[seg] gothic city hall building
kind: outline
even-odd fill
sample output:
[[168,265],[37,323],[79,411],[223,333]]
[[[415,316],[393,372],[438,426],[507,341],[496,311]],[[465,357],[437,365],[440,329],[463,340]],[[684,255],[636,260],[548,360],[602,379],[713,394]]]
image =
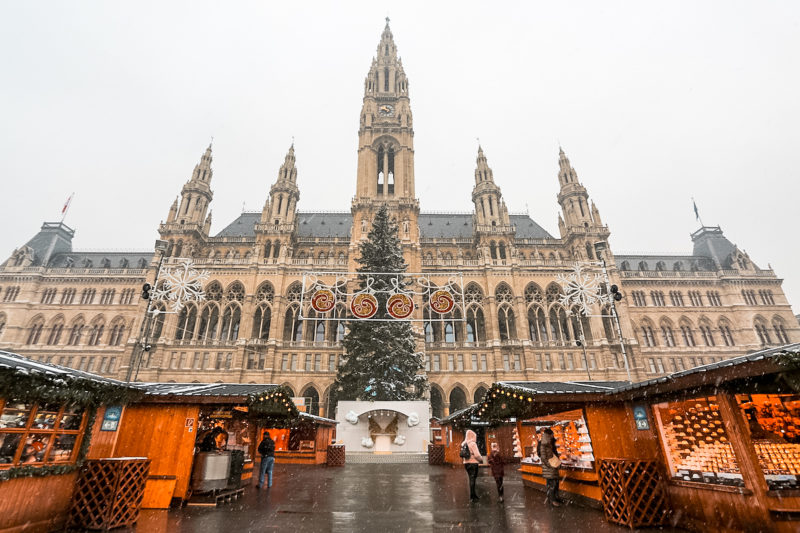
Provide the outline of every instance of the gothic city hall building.
[[[445,283],[458,272],[460,304],[443,320],[434,321],[425,301],[418,301],[413,323],[429,382],[433,415],[442,416],[475,402],[496,381],[584,381],[644,379],[740,355],[767,346],[800,341],[800,328],[773,270],[761,268],[717,227],[701,227],[691,235],[692,250],[684,255],[616,255],[608,244],[610,232],[564,151],[558,152],[558,235],[552,235],[529,216],[509,213],[501,192],[502,176],[494,177],[488,156],[478,147],[472,192],[473,211],[459,214],[425,213],[415,193],[414,134],[409,83],[387,22],[365,80],[359,123],[355,193],[348,213],[299,211],[302,158],[290,146],[260,212],[244,212],[215,235],[210,234],[213,191],[212,146],[207,147],[158,229],[166,251],[73,251],[73,230],[62,223],[47,223],[0,266],[0,348],[45,361],[122,379],[130,375],[138,381],[275,383],[289,386],[296,396],[310,398],[312,412],[333,417],[328,405],[331,386],[344,353],[341,340],[346,331],[347,309],[340,303],[333,320],[317,320],[302,292],[304,274],[356,272],[360,241],[366,238],[377,209],[386,204],[397,225],[408,272],[426,274],[433,283]],[[186,257],[210,275],[204,283],[205,301],[187,304],[180,312],[157,314],[145,339],[142,326],[148,302],[141,297],[143,283],[153,283],[161,259],[167,268]],[[616,303],[617,323],[608,304],[596,304],[587,317],[562,304],[563,289],[556,276],[569,274],[577,261],[606,262],[610,283],[618,286],[623,298]],[[138,349],[145,340],[150,350]]]

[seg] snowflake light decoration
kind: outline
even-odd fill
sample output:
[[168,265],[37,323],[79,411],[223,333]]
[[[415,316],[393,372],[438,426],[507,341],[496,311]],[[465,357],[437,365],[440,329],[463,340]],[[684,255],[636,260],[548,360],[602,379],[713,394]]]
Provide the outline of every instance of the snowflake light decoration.
[[184,302],[191,301],[205,301],[205,294],[202,288],[202,283],[208,279],[209,275],[207,271],[199,271],[194,269],[194,265],[191,260],[181,260],[173,269],[162,269],[156,285],[151,294],[151,301],[167,301],[173,312],[179,312],[184,306]]
[[558,301],[568,309],[578,306],[580,313],[587,317],[591,311],[591,306],[597,303],[604,303],[609,300],[601,292],[601,275],[594,273],[587,273],[579,262],[574,264],[573,271],[568,274],[557,274],[557,282],[564,288],[564,293]]

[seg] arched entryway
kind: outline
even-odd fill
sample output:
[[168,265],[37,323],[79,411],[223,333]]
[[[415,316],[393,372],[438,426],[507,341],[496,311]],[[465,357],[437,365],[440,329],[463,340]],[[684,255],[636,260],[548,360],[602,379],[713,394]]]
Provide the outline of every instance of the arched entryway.
[[306,399],[306,412],[313,415],[319,415],[319,394],[314,386],[309,385],[300,395]]
[[467,407],[467,401],[465,392],[461,388],[457,386],[451,391],[449,399],[449,413],[452,414],[459,410],[463,409]]
[[485,395],[487,391],[487,389],[483,386],[479,386],[475,391],[473,397],[473,403],[478,403],[482,400]]

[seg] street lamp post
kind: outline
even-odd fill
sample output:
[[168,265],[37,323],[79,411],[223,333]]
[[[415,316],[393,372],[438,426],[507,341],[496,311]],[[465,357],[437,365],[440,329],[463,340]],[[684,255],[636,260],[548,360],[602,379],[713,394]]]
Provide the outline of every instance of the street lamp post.
[[[144,352],[149,352],[152,348],[148,341],[151,332],[153,315],[152,314],[152,299],[147,294],[150,289],[146,282],[143,291],[143,296],[147,295],[147,304],[144,316],[141,325],[139,338],[132,350],[128,369],[126,375],[126,382],[130,382],[136,379],[141,361]],[[152,288],[157,287],[162,267],[169,245],[169,241],[159,240],[155,240],[155,249],[159,254],[159,260]]]
[[611,307],[611,311],[612,315],[619,339],[620,347],[627,376],[629,382],[632,382],[628,359],[619,318],[615,304],[616,299],[611,290],[611,285],[603,252],[607,250],[607,244],[601,241],[594,244],[595,253],[600,262],[605,284]]

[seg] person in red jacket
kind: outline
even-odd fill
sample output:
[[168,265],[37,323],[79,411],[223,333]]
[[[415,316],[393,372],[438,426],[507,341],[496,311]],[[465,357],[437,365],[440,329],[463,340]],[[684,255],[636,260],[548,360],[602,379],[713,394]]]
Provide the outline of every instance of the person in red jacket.
[[497,487],[499,497],[498,499],[499,503],[504,501],[503,494],[504,461],[500,453],[499,446],[496,442],[492,442],[491,447],[491,452],[488,459],[488,462],[490,466],[492,476],[494,477]]

